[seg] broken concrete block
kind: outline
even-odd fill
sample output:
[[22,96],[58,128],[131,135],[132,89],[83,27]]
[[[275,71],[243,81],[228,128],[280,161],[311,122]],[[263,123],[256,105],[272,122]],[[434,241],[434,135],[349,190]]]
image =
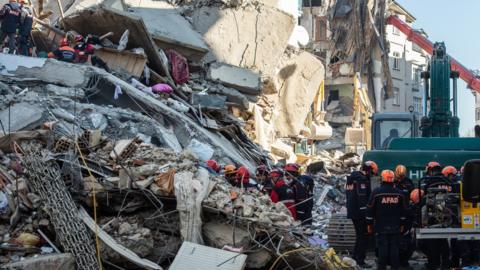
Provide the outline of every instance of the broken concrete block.
[[[11,132],[33,128],[41,123],[43,111],[37,106],[32,104],[24,103],[16,103],[11,106],[10,109],[6,109],[0,112],[0,120],[7,133],[9,132],[9,126]],[[0,129],[0,135],[5,135],[2,129]]]
[[137,149],[137,146],[133,140],[134,139],[130,139],[128,140],[119,140],[110,154],[110,157],[115,160],[120,160],[128,157],[132,155],[135,150]]
[[131,180],[128,174],[125,169],[120,169],[119,172],[119,179],[120,177],[118,184],[118,188],[121,189],[126,189],[130,188],[131,184]]
[[141,190],[146,189],[153,183],[154,179],[153,177],[149,177],[148,179],[139,181],[135,181],[133,186]]
[[193,29],[189,22],[179,13],[175,7],[165,1],[155,1],[149,0],[143,1],[125,0],[126,4],[130,6],[129,11],[143,18],[148,31],[151,35],[157,45],[164,50],[174,49],[192,61],[199,61],[209,50],[201,35]]
[[252,269],[264,269],[268,263],[272,260],[272,256],[267,250],[263,249],[259,251],[248,255],[246,263],[247,263],[247,268]]
[[263,5],[261,2],[256,4],[235,9],[229,8],[224,9],[213,6],[197,8],[193,11],[192,20],[194,28],[202,34],[205,41],[209,46],[211,50],[207,56],[207,60],[214,59],[232,65],[249,68],[254,68],[263,74],[268,75],[273,74],[279,59],[287,47],[289,39],[295,25],[295,20],[292,16],[276,8]]
[[261,86],[260,75],[257,73],[247,69],[234,66],[226,64],[219,63],[215,63],[210,66],[208,74],[209,79],[219,82],[226,86],[232,87],[244,93],[256,95],[260,93]]
[[48,94],[62,96],[67,97],[73,99],[83,99],[85,95],[85,93],[83,89],[78,88],[62,87],[57,85],[49,84],[44,87]]
[[2,269],[7,269],[12,270],[16,269],[31,270],[56,269],[54,270],[72,270],[76,269],[75,259],[72,254],[66,253],[60,254],[42,255],[37,257],[27,258],[21,261],[2,265]]
[[191,97],[191,103],[194,107],[198,108],[199,107],[214,110],[225,110],[226,108],[225,103],[227,99],[227,97],[218,95],[209,95],[203,94],[193,93]]
[[[204,224],[203,229],[204,238],[207,243],[211,246],[219,248],[223,248],[225,245],[234,246],[233,239],[233,226],[226,224],[221,223],[214,221]],[[250,242],[250,236],[249,232],[241,228],[236,227],[235,232],[235,246],[247,248]]]
[[164,195],[161,188],[156,184],[154,183],[150,185],[150,189],[154,194],[159,196]]
[[278,75],[280,81],[279,85],[283,86],[280,92],[280,96],[276,107],[276,111],[274,122],[275,129],[278,137],[295,137],[301,134],[299,133],[306,128],[304,123],[311,109],[311,105],[319,89],[320,84],[324,79],[324,74],[325,70],[322,63],[313,55],[307,52],[302,52],[297,55],[292,55],[290,59],[283,66]]

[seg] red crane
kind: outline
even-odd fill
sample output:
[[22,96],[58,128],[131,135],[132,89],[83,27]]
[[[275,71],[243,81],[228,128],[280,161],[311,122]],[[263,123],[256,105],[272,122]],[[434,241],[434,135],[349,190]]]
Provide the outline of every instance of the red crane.
[[[387,18],[387,23],[392,25],[398,29],[407,36],[407,39],[421,47],[424,50],[430,54],[434,53],[433,52],[433,43],[426,38],[418,32],[414,30],[407,24],[396,16],[394,15]],[[457,60],[450,56],[451,60],[451,70],[459,72],[460,78],[467,83],[467,87],[480,93],[480,78],[475,76],[471,71],[457,61]]]

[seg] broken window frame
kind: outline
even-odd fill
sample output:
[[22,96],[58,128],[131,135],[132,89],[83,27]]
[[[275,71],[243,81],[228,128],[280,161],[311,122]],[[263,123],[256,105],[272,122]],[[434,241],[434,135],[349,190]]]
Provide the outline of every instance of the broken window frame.
[[327,18],[324,16],[315,16],[315,26],[314,39],[316,42],[327,41],[327,31],[328,33],[327,24]]
[[394,26],[392,26],[392,34],[398,36],[400,35],[400,30]]
[[306,7],[321,7],[323,4],[323,0],[303,0],[303,5],[301,6]]

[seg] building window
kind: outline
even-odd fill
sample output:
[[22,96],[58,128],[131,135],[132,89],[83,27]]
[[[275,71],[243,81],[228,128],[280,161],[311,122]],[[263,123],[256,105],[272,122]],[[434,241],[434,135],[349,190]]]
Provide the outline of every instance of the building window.
[[327,104],[330,104],[330,102],[339,100],[339,90],[330,90],[329,93]]
[[327,22],[326,17],[316,17],[315,20],[315,41],[326,41],[327,39]]
[[400,33],[399,29],[394,26],[392,26],[392,33],[395,35],[400,35]]
[[322,6],[322,0],[303,0],[303,7],[318,7]]
[[393,69],[396,70],[400,70],[400,53],[396,52],[394,52],[393,55]]
[[398,87],[393,87],[393,105],[400,106],[400,91]]
[[480,121],[480,108],[476,108],[476,121]]
[[417,97],[413,97],[413,102],[414,112],[421,113],[422,113],[422,98]]
[[413,74],[412,82],[413,80],[412,87],[412,91],[416,91],[418,92],[420,88],[421,84],[421,70],[418,68],[415,68],[414,67],[412,76]]

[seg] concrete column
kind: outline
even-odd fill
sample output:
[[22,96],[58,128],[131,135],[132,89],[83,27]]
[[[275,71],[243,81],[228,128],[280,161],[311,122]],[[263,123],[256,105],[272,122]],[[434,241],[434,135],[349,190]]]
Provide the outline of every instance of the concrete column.
[[373,49],[372,57],[373,69],[373,82],[375,101],[375,111],[377,112],[381,111],[382,107],[382,103],[383,97],[382,98],[383,84],[383,70],[381,58],[381,51],[378,45]]

